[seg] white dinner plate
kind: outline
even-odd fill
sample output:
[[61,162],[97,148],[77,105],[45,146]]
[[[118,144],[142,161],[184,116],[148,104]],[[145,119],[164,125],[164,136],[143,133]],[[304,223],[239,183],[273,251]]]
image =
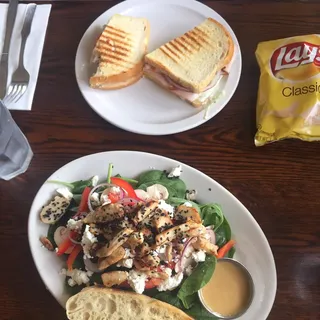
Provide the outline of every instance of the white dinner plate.
[[[127,0],[111,8],[96,19],[87,30],[83,36],[77,49],[75,65],[76,78],[81,92],[88,104],[103,118],[113,124],[125,130],[141,134],[156,135],[163,135],[181,132],[199,126],[216,115],[228,103],[235,91],[239,81],[241,72],[241,55],[239,45],[234,33],[228,24],[218,13],[201,3],[193,0]],[[165,43],[195,27],[208,17],[212,17],[225,26],[232,36],[235,44],[235,59],[229,76],[224,78],[219,84],[216,91],[217,99],[212,105],[205,116],[205,110],[193,107],[149,80],[144,78],[132,86],[123,89],[106,91],[90,88],[88,80],[95,71],[93,66],[90,62],[91,56],[96,40],[102,31],[103,27],[114,14],[120,14],[147,18],[150,23],[151,32],[149,46],[149,51],[152,51]]]
[[[268,242],[263,232],[248,210],[228,191],[215,181],[199,171],[182,163],[183,171],[181,178],[185,181],[188,189],[196,189],[198,193],[197,199],[200,203],[215,202],[221,204],[224,213],[230,224],[236,244],[236,253],[235,258],[245,265],[251,274],[255,285],[255,294],[252,304],[247,312],[239,320],[262,320],[266,319],[272,307],[275,298],[277,279],[274,259]],[[135,177],[144,171],[154,168],[162,170],[169,170],[179,163],[175,160],[147,153],[128,151],[110,151],[86,156],[70,162],[55,172],[49,179],[70,182],[91,177],[98,174],[101,179],[106,178],[109,162],[114,164],[114,174],[118,173],[127,177]],[[35,264],[42,279],[48,289],[64,308],[68,295],[65,291],[63,276],[59,274],[61,268],[65,267],[63,260],[58,257],[53,253],[42,247],[38,237],[47,234],[48,226],[40,221],[39,214],[41,207],[49,201],[55,193],[56,185],[50,183],[42,185],[33,202],[29,217],[28,231],[29,243]]]

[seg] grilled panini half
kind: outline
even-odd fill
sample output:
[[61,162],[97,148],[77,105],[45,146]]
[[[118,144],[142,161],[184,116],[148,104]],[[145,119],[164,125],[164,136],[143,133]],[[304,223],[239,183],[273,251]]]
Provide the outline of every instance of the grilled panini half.
[[106,26],[97,42],[93,52],[93,61],[98,63],[97,71],[90,79],[90,85],[92,88],[107,89],[119,89],[131,85],[140,79],[143,74],[143,59],[146,54],[150,30],[148,21],[143,18],[137,18],[119,15],[114,15]]
[[159,48],[145,56],[145,63],[144,74],[148,78],[197,107],[204,106],[212,102],[213,97],[209,94],[222,76],[222,71],[227,72],[234,55],[234,43],[232,37],[223,25],[211,18],[207,18],[205,21],[193,29],[163,45]]

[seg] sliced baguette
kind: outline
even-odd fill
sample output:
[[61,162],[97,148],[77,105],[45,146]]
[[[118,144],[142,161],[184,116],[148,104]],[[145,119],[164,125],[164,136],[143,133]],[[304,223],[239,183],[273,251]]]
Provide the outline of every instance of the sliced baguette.
[[207,18],[203,23],[179,37],[163,45],[159,48],[145,56],[145,62],[167,75],[177,83],[195,93],[202,93],[218,72],[229,64],[234,54],[234,43],[230,34],[222,24],[211,18]]
[[146,54],[150,31],[148,19],[118,15],[112,17],[99,38],[93,51],[94,61],[98,61],[98,65],[96,73],[90,79],[90,87],[108,90],[106,89],[119,89],[130,85],[138,81],[143,75],[143,59]]
[[144,295],[134,293],[130,292],[97,287],[91,287],[82,290],[81,292],[69,298],[66,305],[66,312],[69,320],[153,320],[191,320],[193,319],[179,309],[171,305]]

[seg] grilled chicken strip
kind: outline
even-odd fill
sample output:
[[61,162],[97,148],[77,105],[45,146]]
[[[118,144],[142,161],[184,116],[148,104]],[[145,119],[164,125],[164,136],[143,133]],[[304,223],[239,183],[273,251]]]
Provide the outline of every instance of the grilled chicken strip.
[[128,279],[128,272],[122,271],[114,271],[106,273],[105,273],[101,275],[101,276],[103,283],[106,287],[110,287],[121,284],[122,283]]
[[84,223],[88,224],[93,223],[101,223],[101,224],[110,222],[116,220],[122,219],[123,218],[125,213],[123,205],[116,203],[114,204],[110,204],[99,207],[94,211],[88,214],[84,219]]
[[150,267],[148,268],[153,268],[159,266],[160,262],[160,258],[152,252],[149,253],[149,254],[139,259],[138,262],[143,266]]
[[114,251],[125,243],[128,239],[131,233],[135,230],[128,228],[121,230],[109,243],[97,251],[97,257],[107,257],[111,255]]
[[140,245],[144,242],[144,237],[142,232],[133,232],[128,239],[127,244],[133,249]]
[[199,250],[200,249],[212,255],[217,255],[218,247],[210,242],[209,240],[202,236],[200,236],[195,243],[192,244],[194,248]]
[[110,256],[103,258],[99,258],[98,263],[98,268],[99,270],[103,270],[116,263],[121,260],[125,257],[126,253],[125,249],[122,247],[118,247]]
[[192,220],[197,223],[201,224],[202,222],[202,220],[199,213],[195,208],[186,206],[187,205],[181,205],[177,207],[175,215],[175,219],[179,221],[181,220],[184,222],[190,220]]
[[134,218],[133,217],[133,222],[137,225],[153,212],[157,207],[158,206],[158,202],[156,201],[151,201],[141,207]]
[[156,236],[156,246],[162,245],[166,243],[171,242],[175,239],[178,238],[183,237],[184,233],[192,229],[199,227],[199,224],[196,223],[191,220],[183,224],[176,226],[165,231],[161,233]]

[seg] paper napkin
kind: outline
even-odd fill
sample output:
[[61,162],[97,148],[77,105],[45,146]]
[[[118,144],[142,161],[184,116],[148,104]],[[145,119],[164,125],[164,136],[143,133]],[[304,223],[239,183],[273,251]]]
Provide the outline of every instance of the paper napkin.
[[[35,90],[39,71],[43,48],[49,17],[51,9],[51,5],[37,5],[36,10],[32,24],[30,34],[27,40],[24,57],[24,65],[30,75],[30,80],[28,88],[23,97],[16,103],[7,104],[7,107],[11,110],[31,110]],[[21,39],[21,32],[27,5],[25,4],[19,4],[13,32],[12,35],[9,56],[8,79],[8,85],[10,84],[12,75],[18,66],[18,60],[20,51]],[[0,4],[0,54],[2,50],[5,34],[6,20],[7,16],[8,4]]]

